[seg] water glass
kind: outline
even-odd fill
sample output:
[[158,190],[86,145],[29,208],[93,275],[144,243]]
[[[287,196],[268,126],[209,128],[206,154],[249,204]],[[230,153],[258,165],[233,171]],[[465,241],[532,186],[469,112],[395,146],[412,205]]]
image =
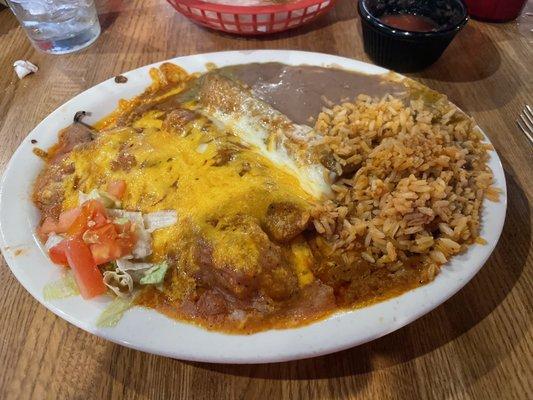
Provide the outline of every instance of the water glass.
[[94,0],[7,0],[8,4],[26,31],[29,38],[36,48],[44,52],[54,54],[63,54],[72,52],[82,49],[94,42],[98,37],[101,29],[95,7]]

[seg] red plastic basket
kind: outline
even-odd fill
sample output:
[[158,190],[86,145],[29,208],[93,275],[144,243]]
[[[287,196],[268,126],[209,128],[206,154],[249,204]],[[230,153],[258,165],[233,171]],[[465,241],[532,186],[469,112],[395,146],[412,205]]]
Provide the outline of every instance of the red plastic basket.
[[279,32],[297,27],[307,23],[328,12],[337,0],[298,0],[285,4],[258,6],[237,6],[208,3],[200,0],[167,0],[176,10],[195,22],[207,27],[231,33],[249,35],[255,35]]

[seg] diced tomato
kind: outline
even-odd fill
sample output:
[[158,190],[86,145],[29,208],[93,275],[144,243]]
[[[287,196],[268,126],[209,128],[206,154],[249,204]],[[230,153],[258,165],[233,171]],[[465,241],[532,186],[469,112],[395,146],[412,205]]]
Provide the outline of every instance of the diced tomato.
[[136,242],[135,232],[131,228],[131,223],[117,224],[108,223],[102,227],[88,229],[83,233],[82,238],[85,243],[89,245],[94,259],[98,266],[107,262],[112,261],[127,255],[131,254]]
[[109,221],[106,214],[104,213],[98,212],[94,214],[93,219],[92,219],[94,223],[93,227],[100,227],[105,225],[109,223]]
[[104,205],[100,201],[94,200],[89,200],[83,204],[82,208],[87,210],[89,216],[89,220],[91,220],[96,223],[91,228],[96,228],[102,226],[108,222],[107,214]]
[[109,223],[105,225],[94,229],[89,229],[83,234],[83,238],[85,242],[89,244],[100,243],[104,243],[111,242],[115,241],[118,235],[114,224]]
[[126,189],[126,182],[123,180],[119,180],[115,181],[112,181],[108,184],[107,188],[107,192],[111,195],[119,199],[121,199],[123,196]]
[[76,208],[62,212],[59,217],[59,221],[57,227],[56,233],[63,233],[67,232],[70,227],[82,212],[81,207],[76,207]]
[[96,200],[89,200],[79,207],[62,212],[59,217],[59,222],[50,217],[46,217],[37,232],[43,241],[51,233],[66,233],[70,236],[80,236],[89,226],[93,228],[102,226],[108,224],[107,214],[102,203]]
[[90,244],[91,252],[95,262],[99,265],[104,264],[110,261],[114,261],[131,253],[135,245],[136,240],[134,235],[122,237],[118,236],[114,239],[103,239],[97,243]]
[[90,245],[90,250],[95,263],[99,265],[121,258],[122,254],[121,248],[119,246],[116,242],[106,242],[104,243],[96,243]]
[[59,222],[50,217],[46,217],[41,226],[38,230],[39,235],[44,239],[51,233],[63,233],[67,232],[70,227],[77,218],[81,213],[81,208],[78,207],[61,213],[59,217]]
[[75,219],[73,223],[69,228],[66,233],[70,236],[73,237],[77,236],[81,236],[86,229],[87,229],[87,225],[89,218],[86,212],[82,210],[82,213]]
[[102,203],[96,200],[87,200],[81,207],[81,212],[75,219],[67,231],[67,234],[72,237],[81,235],[89,228],[93,228],[101,226],[107,223],[107,217],[105,209]]
[[103,278],[91,253],[89,246],[84,243],[80,238],[72,238],[67,240],[65,253],[70,267],[72,269],[81,294],[84,299],[89,299],[102,294],[106,292],[106,287],[103,282]]
[[[90,239],[97,239],[95,240],[91,240],[90,248],[95,262],[99,265],[112,261],[130,254],[135,246],[136,240],[134,233],[124,234],[126,233],[117,234],[115,225],[110,224],[102,228],[99,228],[98,232],[91,231],[90,236]],[[83,237],[89,236],[86,232]]]
[[[79,261],[77,254],[81,252],[85,252],[84,260],[80,261],[81,265],[100,265],[131,254],[136,242],[136,237],[134,227],[130,221],[123,224],[114,224],[108,219],[105,208],[102,203],[96,200],[88,200],[79,207],[63,212],[60,216],[58,222],[51,218],[46,218],[38,231],[44,241],[49,233],[66,233],[69,238],[50,249],[49,254],[54,263],[72,266],[73,262]],[[90,289],[85,295],[92,295]],[[90,258],[85,257],[88,251]]]
[[136,243],[136,237],[132,235],[133,236],[123,237],[119,237],[116,242],[119,247],[121,250],[121,257],[131,254]]
[[63,240],[58,244],[49,249],[49,253],[50,259],[56,264],[67,266],[68,264],[67,255],[66,257],[67,240]]
[[50,217],[46,217],[45,219],[38,230],[40,235],[42,235],[46,236],[53,232],[56,232],[58,224],[54,219]]
[[118,233],[118,234],[123,236],[126,235],[130,235],[134,233],[134,229],[132,229],[132,223],[129,221],[126,222],[122,224],[115,224],[115,227]]
[[116,241],[121,249],[122,255],[123,256],[131,254],[134,247],[137,241],[137,238],[135,232],[134,227],[131,222],[127,222],[124,224],[116,224],[115,226],[117,230],[118,234]]

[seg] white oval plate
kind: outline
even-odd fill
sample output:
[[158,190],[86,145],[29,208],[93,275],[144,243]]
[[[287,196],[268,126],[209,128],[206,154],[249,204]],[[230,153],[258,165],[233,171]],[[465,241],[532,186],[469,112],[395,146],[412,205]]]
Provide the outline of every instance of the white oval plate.
[[[38,211],[31,201],[32,183],[44,165],[32,152],[31,138],[37,140],[39,148],[47,148],[56,142],[58,131],[71,123],[74,112],[81,110],[91,111],[92,115],[88,122],[94,122],[111,112],[116,106],[119,99],[132,97],[142,92],[150,82],[148,70],[157,63],[125,73],[127,84],[118,84],[110,79],[78,95],[54,111],[33,130],[15,152],[7,167],[0,186],[0,247],[14,275],[30,294],[58,316],[87,331],[116,343],[143,351],[186,360],[226,363],[258,363],[286,361],[317,356],[338,351],[370,341],[396,330],[427,313],[445,301],[465,285],[480,269],[494,249],[503,227],[506,208],[506,187],[503,169],[496,153],[492,152],[489,164],[494,173],[496,184],[503,192],[499,203],[485,201],[482,216],[482,235],[489,243],[483,246],[476,245],[444,266],[441,272],[433,282],[392,299],[358,310],[337,313],[322,321],[296,329],[273,330],[250,335],[231,335],[209,331],[195,326],[170,319],[154,311],[138,307],[128,311],[115,328],[99,328],[95,326],[96,319],[109,301],[105,298],[89,301],[76,297],[47,302],[43,298],[43,286],[60,277],[60,268],[51,263],[34,236],[34,231],[39,220]],[[323,54],[294,51],[235,51],[180,57],[170,60],[191,72],[204,71],[206,63],[210,62],[220,66],[243,63],[276,61],[288,64],[333,65],[369,74],[381,74],[389,71],[375,66],[345,58]]]

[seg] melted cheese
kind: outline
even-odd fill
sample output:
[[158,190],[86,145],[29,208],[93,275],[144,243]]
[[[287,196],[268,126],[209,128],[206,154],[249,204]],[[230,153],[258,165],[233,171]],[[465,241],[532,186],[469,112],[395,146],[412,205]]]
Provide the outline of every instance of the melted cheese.
[[[221,146],[239,139],[224,135],[202,117],[189,124],[184,132],[177,134],[160,129],[162,113],[158,111],[150,111],[132,124],[133,128],[121,128],[102,133],[89,145],[72,151],[67,161],[74,164],[76,172],[64,181],[65,198],[63,208],[67,209],[77,206],[78,191],[89,192],[95,188],[105,190],[110,181],[122,179],[126,182],[127,189],[122,202],[124,209],[140,211],[144,213],[161,210],[176,210],[180,221],[188,220],[207,233],[213,228],[209,221],[220,216],[244,214],[260,219],[265,215],[267,207],[274,201],[290,201],[298,204],[303,208],[308,208],[313,201],[312,197],[301,188],[299,180],[289,171],[285,171],[254,149],[240,149],[231,161],[219,166],[214,165]],[[182,223],[169,228],[156,231],[153,236],[154,260],[161,260],[171,251],[177,250]],[[129,169],[115,168],[121,152],[125,152],[135,157],[136,163]]]
[[259,117],[245,114],[240,115],[236,113],[230,114],[223,113],[219,111],[215,111],[209,115],[213,120],[218,122],[222,126],[226,127],[231,130],[236,134],[246,143],[254,147],[258,153],[262,155],[297,178],[301,186],[312,196],[319,198],[330,193],[331,189],[326,178],[327,174],[323,166],[319,164],[302,165],[295,160],[295,158],[289,155],[287,150],[284,146],[275,144],[276,137],[269,133],[268,129],[264,127]]
[[300,286],[304,286],[310,283],[314,280],[314,276],[311,269],[313,261],[313,256],[311,250],[308,245],[306,241],[300,240],[302,241],[297,241],[291,245],[291,249],[293,254],[294,263]]

